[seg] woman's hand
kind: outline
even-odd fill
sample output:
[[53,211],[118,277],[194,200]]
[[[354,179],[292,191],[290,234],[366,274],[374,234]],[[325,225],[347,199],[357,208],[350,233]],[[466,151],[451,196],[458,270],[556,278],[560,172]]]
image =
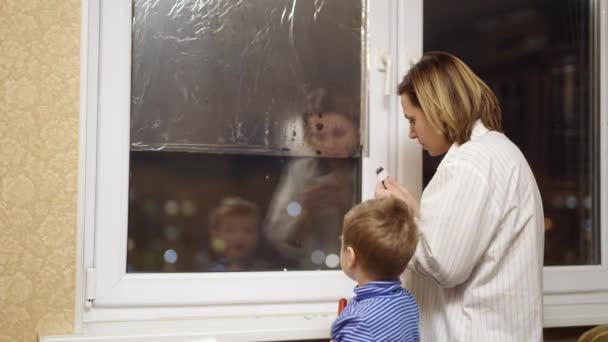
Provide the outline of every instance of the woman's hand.
[[419,215],[419,204],[417,200],[407,189],[392,178],[388,177],[383,182],[378,182],[375,191],[375,198],[380,198],[389,196],[393,196],[404,201],[414,214],[417,218]]

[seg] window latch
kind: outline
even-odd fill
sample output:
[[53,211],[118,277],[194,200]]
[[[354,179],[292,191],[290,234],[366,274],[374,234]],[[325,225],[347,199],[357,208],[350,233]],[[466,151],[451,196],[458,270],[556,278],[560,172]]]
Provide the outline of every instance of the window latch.
[[85,310],[89,311],[92,307],[94,299],[95,301],[96,278],[96,268],[86,268],[86,276],[85,280],[86,284],[85,289]]

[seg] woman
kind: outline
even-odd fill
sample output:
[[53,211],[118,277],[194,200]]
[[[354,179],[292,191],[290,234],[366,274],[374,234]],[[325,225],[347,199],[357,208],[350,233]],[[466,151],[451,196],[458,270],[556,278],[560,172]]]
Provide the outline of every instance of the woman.
[[427,341],[542,341],[542,279],[544,228],[542,201],[532,172],[522,153],[501,131],[501,111],[495,96],[487,85],[480,79],[458,58],[444,52],[429,52],[408,71],[398,88],[404,114],[410,125],[409,138],[416,139],[431,156],[446,154],[433,177],[423,192],[419,205],[407,189],[391,179],[377,186],[376,197],[393,195],[406,201],[411,207],[418,208],[420,236],[417,250],[404,275],[405,286],[416,296],[421,312],[421,339]]

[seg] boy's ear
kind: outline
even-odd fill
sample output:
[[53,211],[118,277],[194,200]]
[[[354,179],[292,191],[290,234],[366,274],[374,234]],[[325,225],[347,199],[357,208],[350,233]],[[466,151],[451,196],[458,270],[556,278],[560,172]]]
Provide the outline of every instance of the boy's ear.
[[347,245],[345,252],[346,261],[346,265],[349,269],[355,267],[357,263],[357,258],[355,250],[352,247],[348,246]]

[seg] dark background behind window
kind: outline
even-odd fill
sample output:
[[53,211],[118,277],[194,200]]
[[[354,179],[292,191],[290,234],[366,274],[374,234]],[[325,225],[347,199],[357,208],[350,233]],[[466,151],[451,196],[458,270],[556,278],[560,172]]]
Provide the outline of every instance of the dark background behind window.
[[[545,265],[598,264],[599,258],[599,180],[596,173],[599,168],[599,131],[595,121],[599,116],[594,111],[593,100],[594,83],[593,74],[599,71],[590,63],[594,52],[591,48],[591,2],[578,0],[470,0],[454,2],[435,0],[425,0],[424,5],[424,51],[441,50],[455,54],[471,67],[493,90],[499,99],[503,112],[503,126],[505,133],[522,151],[533,169],[542,195],[545,214]],[[441,159],[424,154],[424,185],[428,183]]]

